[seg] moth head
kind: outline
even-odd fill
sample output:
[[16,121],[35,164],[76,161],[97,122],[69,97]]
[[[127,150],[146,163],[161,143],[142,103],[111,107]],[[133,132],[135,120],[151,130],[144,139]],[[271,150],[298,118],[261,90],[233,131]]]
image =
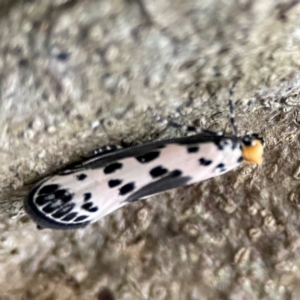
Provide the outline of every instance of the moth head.
[[242,138],[242,153],[244,160],[250,163],[258,164],[262,164],[262,160],[264,141],[262,137],[261,138],[258,134],[254,134],[252,135],[248,135]]

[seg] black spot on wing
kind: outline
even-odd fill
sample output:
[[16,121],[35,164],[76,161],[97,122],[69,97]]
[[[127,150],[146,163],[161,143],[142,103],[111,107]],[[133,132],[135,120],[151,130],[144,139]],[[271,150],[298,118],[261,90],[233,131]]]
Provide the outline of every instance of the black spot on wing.
[[171,189],[186,185],[188,184],[188,182],[193,178],[189,176],[181,176],[182,172],[179,170],[174,170],[167,175],[153,182],[152,182],[131,194],[125,201],[128,202],[133,202],[145,197]]
[[82,196],[84,196],[84,202],[88,201],[90,198],[91,200],[92,194],[90,193],[86,193]]
[[240,163],[244,160],[242,156],[238,158],[237,162]]
[[228,145],[229,143],[229,141],[224,139],[216,139],[215,141],[214,139],[214,144],[216,145],[219,150],[224,150],[224,147]]
[[162,166],[158,166],[150,170],[150,172],[149,172],[152,177],[155,178],[165,175],[167,172],[168,174],[168,170],[162,167]]
[[135,186],[134,182],[133,182],[126,184],[119,189],[120,192],[118,193],[122,196],[127,194],[134,190]]
[[97,206],[94,206],[93,202],[89,202],[84,204],[80,207],[83,209],[89,212],[95,212],[99,209],[98,208]]
[[83,209],[88,210],[93,206],[93,202],[89,202],[84,204],[80,207]]
[[175,171],[170,172],[169,177],[171,178],[175,178],[181,176],[182,172],[183,171],[177,170],[173,170]]
[[57,190],[60,186],[61,185],[55,184],[50,184],[48,185],[47,185],[41,188],[38,193],[40,195],[46,194],[50,194]]
[[53,217],[57,219],[58,219],[64,216],[70,212],[75,206],[75,203],[70,203],[66,204],[61,208],[55,212],[52,216]]
[[59,210],[57,211],[53,214],[51,215],[55,218],[60,218],[64,216],[65,214],[66,216],[66,214],[65,210]]
[[56,191],[53,193],[54,199],[55,197],[54,201],[60,200],[64,202],[65,203],[71,201],[73,198],[73,194],[69,193],[67,189],[61,189]]
[[199,161],[200,165],[207,166],[209,166],[212,162],[212,160],[208,160],[204,158],[200,158]]
[[36,204],[40,206],[42,206],[47,203],[51,201],[53,201],[54,197],[54,195],[52,194],[48,195],[44,195],[38,196],[35,200]]
[[76,222],[82,221],[88,218],[88,216],[86,215],[81,215],[83,216],[79,216],[73,221]]
[[115,163],[113,163],[105,167],[103,171],[104,171],[105,174],[110,174],[116,171],[117,170],[121,169],[123,165],[121,163],[117,162]]
[[109,179],[108,186],[111,188],[113,188],[121,184],[122,182],[122,180],[118,179],[111,179],[110,181]]
[[199,151],[199,147],[197,146],[191,146],[187,148],[187,152],[190,153],[195,153]]
[[76,217],[77,215],[77,213],[75,212],[73,212],[65,216],[62,220],[63,221],[70,221]]
[[75,177],[80,181],[82,181],[87,178],[87,175],[83,173],[80,174]]
[[47,214],[53,212],[58,208],[51,203],[42,208],[42,211],[46,213]]
[[223,163],[221,163],[216,166],[216,170],[219,170],[219,172],[225,172],[226,171],[225,164]]
[[[52,217],[56,218],[60,218],[71,212],[75,206],[75,203],[70,203],[66,204],[61,208],[58,210],[53,214],[52,213]],[[57,209],[57,208],[58,207],[54,208]],[[44,212],[44,207],[43,210]]]
[[96,206],[95,206],[91,208],[90,207],[89,212],[94,212],[98,211],[98,207]]
[[219,150],[222,150],[231,143],[231,149],[234,150],[236,149],[239,144],[240,146],[240,144],[237,139],[219,139],[221,140],[217,140],[214,142],[216,146],[217,146]]
[[160,153],[159,151],[153,151],[151,152],[150,152],[140,156],[137,156],[136,159],[141,163],[147,163],[152,161],[159,157]]

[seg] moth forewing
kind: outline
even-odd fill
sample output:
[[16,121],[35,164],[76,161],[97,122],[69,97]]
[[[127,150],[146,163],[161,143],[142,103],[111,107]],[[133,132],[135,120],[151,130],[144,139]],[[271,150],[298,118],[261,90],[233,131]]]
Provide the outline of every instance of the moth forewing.
[[262,155],[262,141],[255,135],[242,138],[234,136],[228,136],[205,132],[193,136],[146,143],[138,146],[122,149],[110,150],[105,153],[100,153],[70,166],[36,185],[25,200],[24,206],[26,211],[40,227],[56,229],[69,229],[82,227],[96,221],[117,209],[131,202],[146,198],[152,195],[174,188],[202,181],[217,176],[235,168],[245,159],[250,162],[259,163]]

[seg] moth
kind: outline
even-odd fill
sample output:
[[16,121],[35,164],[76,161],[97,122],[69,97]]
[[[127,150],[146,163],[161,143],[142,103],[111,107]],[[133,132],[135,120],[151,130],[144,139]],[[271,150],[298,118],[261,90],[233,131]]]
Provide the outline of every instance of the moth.
[[[258,164],[262,163],[263,148],[263,139],[257,134],[248,135],[241,137],[236,134],[230,135],[208,131],[202,131],[195,135],[151,142],[147,142],[141,145],[124,148],[113,146],[104,147],[94,155],[70,166],[43,180],[34,186],[24,201],[24,207],[29,216],[38,224],[38,228],[48,228],[61,230],[81,228],[100,219],[125,205],[171,189],[203,181],[223,174],[239,166],[243,161]],[[232,115],[231,122],[236,133],[236,127]],[[232,101],[229,100],[231,111],[233,111]]]

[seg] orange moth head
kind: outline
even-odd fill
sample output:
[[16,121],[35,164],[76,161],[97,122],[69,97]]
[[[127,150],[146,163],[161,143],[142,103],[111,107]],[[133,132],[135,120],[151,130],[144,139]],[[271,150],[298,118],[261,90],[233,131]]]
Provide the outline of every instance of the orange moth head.
[[251,136],[247,136],[243,138],[242,153],[244,160],[250,163],[259,164],[263,163],[262,162],[263,148],[264,142],[262,138],[255,134]]

